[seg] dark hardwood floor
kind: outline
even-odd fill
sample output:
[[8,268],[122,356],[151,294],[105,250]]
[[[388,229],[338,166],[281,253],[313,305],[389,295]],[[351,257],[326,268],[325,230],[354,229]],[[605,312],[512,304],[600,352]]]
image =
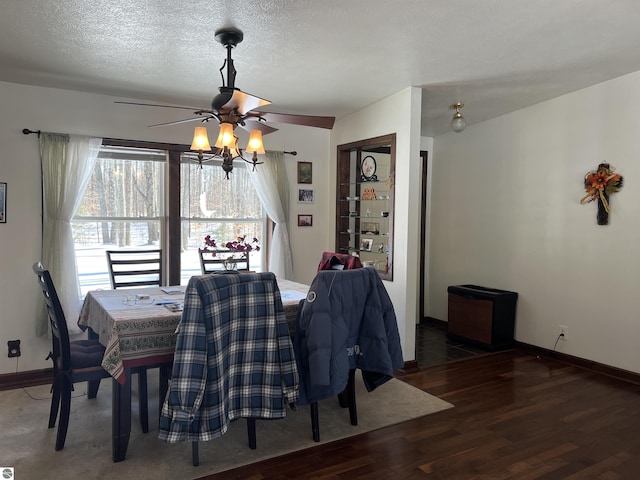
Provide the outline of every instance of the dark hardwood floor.
[[465,344],[461,342],[449,339],[446,335],[446,324],[424,323],[418,325],[416,329],[416,360],[420,367],[443,364],[452,361],[488,353],[485,351]]
[[553,358],[533,356],[517,350],[496,353],[467,352],[469,357],[438,365],[422,366],[419,372],[401,377],[406,382],[454,404],[455,408],[386,428],[203,478],[210,479],[255,479],[276,480],[309,478],[326,479],[518,479],[640,479],[640,386],[563,363]]

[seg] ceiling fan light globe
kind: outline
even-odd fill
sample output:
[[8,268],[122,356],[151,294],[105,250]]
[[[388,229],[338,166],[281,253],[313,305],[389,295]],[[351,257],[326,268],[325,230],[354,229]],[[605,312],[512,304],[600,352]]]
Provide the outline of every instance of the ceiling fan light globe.
[[220,130],[215,146],[217,148],[231,147],[235,145],[235,141],[233,129],[233,125],[229,123],[220,123]]
[[244,150],[248,153],[264,154],[266,153],[264,147],[262,137],[262,132],[259,130],[251,130],[249,140],[247,146],[248,147]]
[[466,127],[466,122],[463,116],[459,112],[454,115],[454,117],[452,120],[450,125],[452,130],[457,133],[459,133],[463,131]]
[[210,144],[208,138],[206,127],[195,127],[194,135],[191,146],[191,150],[198,151],[210,151],[211,149]]

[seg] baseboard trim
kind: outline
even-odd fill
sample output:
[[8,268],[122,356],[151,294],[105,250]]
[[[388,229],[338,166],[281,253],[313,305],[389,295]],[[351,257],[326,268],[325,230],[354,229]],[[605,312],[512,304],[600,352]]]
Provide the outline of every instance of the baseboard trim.
[[[515,347],[529,354],[553,358],[559,361],[592,371],[640,385],[640,373],[630,371],[610,366],[593,361],[540,347],[522,342],[516,341]],[[53,368],[38,370],[27,371],[11,374],[0,374],[0,391],[39,385],[51,384],[53,373]],[[401,376],[419,371],[417,360],[404,361],[403,368],[396,370],[396,375]],[[425,321],[435,321],[446,325],[446,323],[426,316]]]
[[0,391],[33,386],[51,384],[53,376],[53,368],[48,368],[48,369],[25,371],[26,372],[19,372],[12,374],[0,374]]
[[404,364],[403,368],[399,369],[394,372],[396,376],[403,376],[411,373],[415,373],[419,371],[420,370],[418,365],[417,360],[413,360],[409,361],[405,361]]
[[526,353],[538,356],[547,357],[575,366],[598,373],[626,381],[635,384],[640,384],[640,373],[638,373],[614,367],[578,357],[521,342],[516,341],[516,347],[522,350]]

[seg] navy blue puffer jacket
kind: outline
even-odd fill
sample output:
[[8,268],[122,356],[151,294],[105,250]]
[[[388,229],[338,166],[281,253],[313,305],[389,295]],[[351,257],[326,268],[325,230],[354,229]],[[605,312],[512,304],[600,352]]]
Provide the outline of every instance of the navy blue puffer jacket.
[[360,369],[367,390],[371,391],[391,379],[394,369],[403,368],[403,359],[394,307],[382,281],[373,267],[350,270],[331,270],[319,271],[311,285],[306,299],[301,301],[296,322],[294,346],[300,379],[300,404],[307,404],[337,395],[346,387],[350,369]]

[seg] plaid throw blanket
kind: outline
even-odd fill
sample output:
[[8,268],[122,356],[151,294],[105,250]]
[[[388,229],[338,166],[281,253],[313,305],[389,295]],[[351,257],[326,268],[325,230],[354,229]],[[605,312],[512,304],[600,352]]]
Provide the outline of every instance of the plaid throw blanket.
[[271,273],[242,274],[232,273],[217,274],[192,277],[186,290],[184,310],[178,333],[171,384],[162,409],[159,438],[168,442],[189,441],[204,441],[219,437],[225,433],[231,420],[250,417],[271,419],[285,417],[287,405],[298,400],[298,376],[293,349],[275,276]]

